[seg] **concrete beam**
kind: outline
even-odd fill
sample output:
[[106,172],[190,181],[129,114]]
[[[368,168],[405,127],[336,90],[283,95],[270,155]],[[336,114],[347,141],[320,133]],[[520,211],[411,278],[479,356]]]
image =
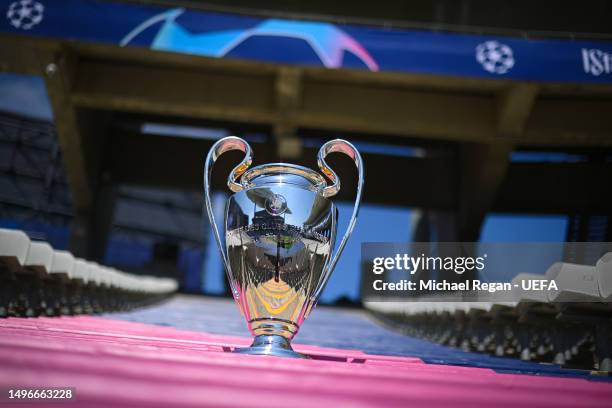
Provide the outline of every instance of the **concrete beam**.
[[[612,88],[539,84],[539,97],[534,101],[536,90],[531,84],[518,84],[507,90],[507,82],[399,74],[289,67],[277,65],[208,58],[112,47],[81,45],[73,48],[80,56],[79,76],[72,93],[72,100],[78,107],[148,115],[162,115],[267,126],[278,134],[290,134],[295,127],[305,131],[365,133],[392,136],[400,140],[411,138],[431,142],[461,142],[492,143],[502,133],[515,145],[541,147],[592,146],[612,146],[612,124],[602,119],[612,106]],[[559,130],[558,117],[562,114],[565,127]]]
[[65,48],[54,55],[53,59],[48,61],[45,67],[45,80],[54,118],[65,167],[71,188],[74,206],[76,211],[87,211],[91,205],[93,193],[90,174],[87,168],[84,147],[80,131],[76,110],[70,98],[76,67],[76,56]]
[[[510,86],[505,81],[386,72],[378,73],[353,70],[332,70],[321,68],[298,68],[257,62],[210,58],[96,44],[70,43],[3,35],[7,48],[0,51],[7,58],[15,57],[17,62],[3,62],[4,68],[32,72],[39,62],[34,56],[46,48],[67,47],[77,58],[79,75],[71,86],[70,100],[76,107],[118,112],[126,112],[234,122],[266,126],[280,134],[286,134],[296,127],[302,131],[347,132],[393,136],[399,140],[420,139],[426,141],[489,143],[503,133],[514,145],[540,147],[596,146],[612,146],[612,122],[605,119],[612,106],[612,86],[604,85],[548,83],[538,84],[538,98],[533,102],[535,90],[532,84],[514,84]],[[288,125],[284,109],[277,109],[285,98],[299,99],[300,104]],[[300,87],[289,87],[285,97],[279,94],[285,83],[291,83],[291,74],[282,73],[299,71]]]
[[505,137],[520,137],[523,133],[534,104],[538,91],[538,86],[534,84],[518,83],[505,90],[500,94],[498,102],[497,129],[499,135]]
[[282,66],[279,69],[275,83],[276,107],[278,116],[273,128],[273,133],[277,143],[277,147],[278,155],[281,160],[298,158],[302,153],[302,145],[301,141],[296,134],[295,113],[300,108],[301,90],[301,80],[302,74],[299,68]]
[[77,108],[71,98],[71,93],[79,74],[79,57],[67,47],[60,47],[48,60],[43,67],[47,90],[52,108],[63,160],[70,186],[74,212],[74,216],[71,229],[70,248],[77,255],[99,261],[104,260],[107,238],[110,231],[114,206],[114,186],[100,186],[101,170],[105,154],[105,142],[104,133],[109,121],[109,114],[101,112],[97,113]]
[[487,214],[491,210],[501,184],[506,175],[513,146],[511,144],[498,142],[494,144],[465,144],[460,147],[459,156],[459,166],[460,178],[459,183],[457,240],[467,242],[479,241],[482,224]]

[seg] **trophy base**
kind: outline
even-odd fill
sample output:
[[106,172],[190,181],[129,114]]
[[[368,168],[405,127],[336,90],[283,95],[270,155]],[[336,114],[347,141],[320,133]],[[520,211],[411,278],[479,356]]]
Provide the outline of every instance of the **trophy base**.
[[308,359],[311,357],[294,351],[291,346],[289,340],[281,336],[275,335],[259,335],[261,336],[256,336],[251,346],[244,348],[237,348],[232,352],[240,354],[263,355],[294,358]]

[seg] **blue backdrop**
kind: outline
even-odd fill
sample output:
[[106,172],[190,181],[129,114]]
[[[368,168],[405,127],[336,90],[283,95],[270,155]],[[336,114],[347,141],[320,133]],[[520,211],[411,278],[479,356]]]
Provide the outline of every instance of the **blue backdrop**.
[[373,27],[263,18],[123,3],[91,0],[0,0],[0,32],[16,34],[82,40],[148,48],[215,57],[229,57],[295,64],[317,65],[332,68],[344,67],[377,71],[392,71],[517,80],[612,83],[612,43],[586,41],[519,38],[377,28]]

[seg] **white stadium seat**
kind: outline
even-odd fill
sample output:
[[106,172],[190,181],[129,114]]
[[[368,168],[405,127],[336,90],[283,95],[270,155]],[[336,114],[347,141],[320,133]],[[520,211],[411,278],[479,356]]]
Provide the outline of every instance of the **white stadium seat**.
[[50,271],[53,259],[53,249],[47,242],[31,242],[28,251],[24,265],[30,270],[33,270],[40,274],[45,275]]
[[74,269],[73,271],[74,275],[74,279],[78,279],[83,281],[83,283],[88,283],[90,276],[89,271],[89,267],[86,261],[80,258],[76,258],[74,262]]
[[100,265],[95,262],[86,261],[87,265],[89,269],[88,271],[89,275],[89,282],[98,285],[101,283],[102,279],[102,275]]
[[8,265],[10,264],[12,268],[17,268],[25,264],[26,259],[30,245],[30,240],[27,234],[22,231],[5,229],[0,229],[0,261],[1,261]]
[[113,272],[112,268],[107,267],[103,266],[100,266],[100,271],[102,276],[101,280],[101,284],[102,284],[107,287],[112,287],[113,279]]
[[555,280],[558,290],[548,290],[548,299],[552,302],[579,302],[600,301],[601,299],[599,292],[598,281],[595,267],[591,266],[568,263],[557,262],[550,267],[546,272],[546,278],[550,280]]
[[175,279],[131,274],[75,257],[68,251],[54,250],[47,242],[34,242],[22,231],[6,229],[0,229],[0,279],[0,318],[10,315],[21,316],[38,316],[42,314],[53,316],[65,314],[96,313],[115,310],[127,310],[134,307],[150,304],[179,289]]
[[599,259],[596,265],[596,271],[598,280],[598,284],[600,295],[603,301],[608,302],[612,302],[612,252],[607,253]]
[[118,272],[115,268],[109,267],[107,267],[108,285],[113,288],[120,288],[119,282],[120,278],[120,276]]
[[491,309],[489,310],[493,311],[506,310],[514,308],[517,304],[519,302],[511,301],[499,301],[495,302],[492,302]]
[[469,309],[470,311],[483,312],[481,311],[488,312],[489,312],[493,306],[493,302],[464,302]]
[[66,251],[56,250],[53,254],[53,258],[51,267],[49,273],[50,275],[61,274],[65,274],[69,278],[73,277],[74,264],[75,260],[73,256],[70,252]]
[[[456,302],[457,299],[432,296],[400,302],[364,301],[364,307],[402,333],[468,351],[476,351],[498,356],[519,358],[526,361],[539,361],[561,365],[590,364],[595,360],[594,368],[603,372],[610,372],[612,367],[609,348],[609,319],[612,312],[606,302],[612,301],[612,252],[601,257],[595,266],[559,262],[550,266],[545,275],[540,274],[520,273],[512,279],[513,296],[511,301],[477,302],[472,301]],[[522,281],[538,281],[537,285],[528,286],[543,289],[523,290]],[[575,330],[575,325],[588,326],[592,332],[583,333]],[[551,280],[555,280],[557,291],[548,285]]]

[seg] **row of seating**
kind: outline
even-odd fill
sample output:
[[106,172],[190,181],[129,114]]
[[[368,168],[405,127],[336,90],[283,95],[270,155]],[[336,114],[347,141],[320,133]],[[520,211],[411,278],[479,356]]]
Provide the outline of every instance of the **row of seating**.
[[[519,284],[519,290],[515,290],[517,302],[531,300],[539,302],[612,302],[612,252],[604,255],[599,259],[595,266],[560,262],[554,263],[546,272],[544,276],[535,274],[520,273],[511,282]],[[527,291],[520,289],[520,282],[524,280],[529,281],[543,280],[554,280],[558,288],[557,290],[543,291]]]
[[173,279],[131,274],[74,257],[70,252],[53,249],[48,243],[33,241],[23,231],[4,229],[0,229],[0,317],[13,316],[23,316],[30,317],[42,315],[52,316],[125,310],[149,304],[161,300],[177,290],[179,284]]
[[[419,298],[402,301],[364,301],[364,306],[378,317],[406,334],[423,338],[442,344],[461,348],[467,351],[485,352],[496,356],[517,358],[558,364],[567,367],[588,369],[604,372],[612,372],[612,252],[601,257],[595,266],[560,263],[553,264],[544,275],[528,274],[519,274],[511,282],[520,284],[513,290],[512,301],[476,302],[458,301],[457,294],[442,294],[437,297]],[[522,290],[520,283],[523,279],[537,281],[555,279],[557,290]]]

